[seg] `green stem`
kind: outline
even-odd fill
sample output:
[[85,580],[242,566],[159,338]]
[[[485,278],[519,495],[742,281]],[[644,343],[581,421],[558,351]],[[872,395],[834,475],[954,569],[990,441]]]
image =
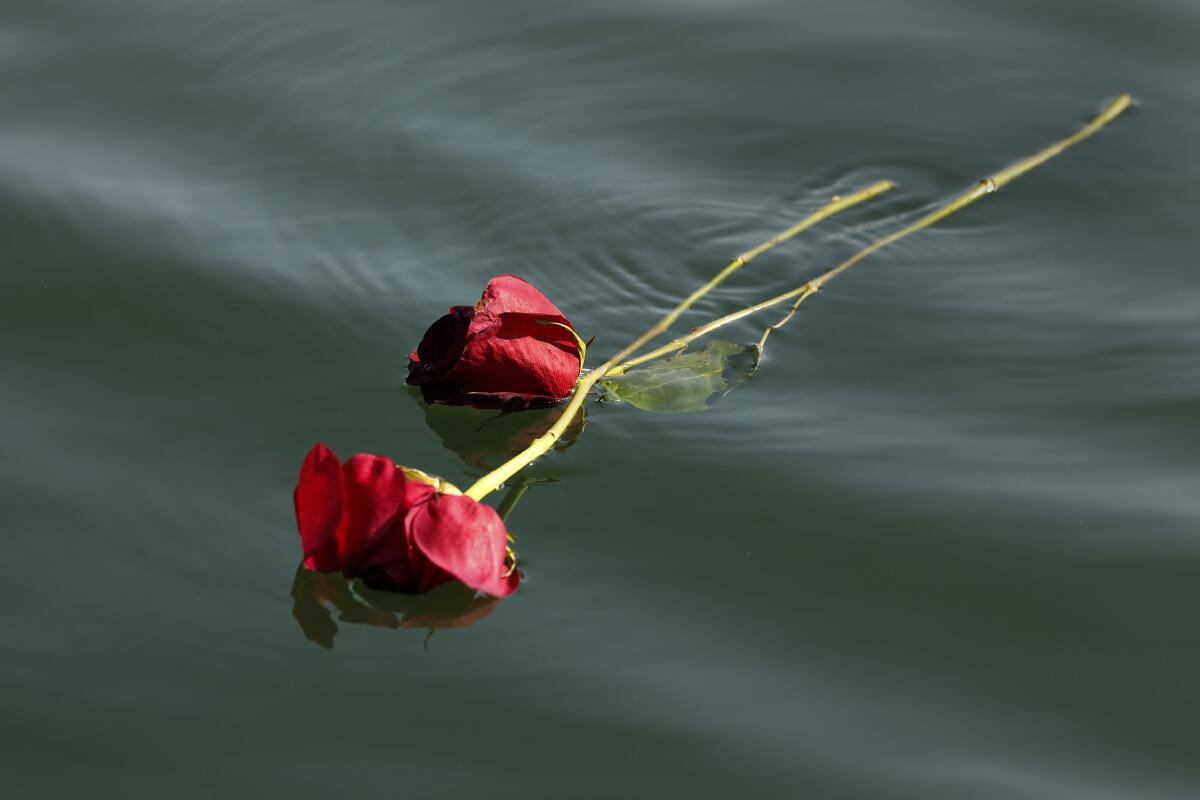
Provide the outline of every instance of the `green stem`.
[[762,347],[770,332],[786,323],[802,302],[817,291],[830,280],[873,253],[909,235],[932,225],[995,191],[1075,144],[1091,136],[1127,109],[1133,103],[1130,94],[1122,94],[1112,101],[1095,119],[1071,136],[984,179],[970,189],[919,220],[872,243],[825,273],[796,288],[749,307],[727,315],[695,328],[689,333],[643,355],[625,362],[612,370],[612,374],[620,374],[632,367],[658,357],[684,348],[692,341],[716,329],[760,311],[790,300],[794,301],[791,310],[780,322],[766,330],[759,343]]
[[853,194],[837,198],[817,210],[792,227],[734,259],[712,279],[695,291],[644,333],[602,365],[590,371],[577,383],[574,394],[556,423],[544,434],[529,445],[525,450],[480,479],[464,493],[477,500],[481,500],[530,463],[551,449],[578,412],[593,385],[623,360],[670,327],[683,312],[752,259],[832,215],[891,189],[894,184],[889,181],[881,181]]

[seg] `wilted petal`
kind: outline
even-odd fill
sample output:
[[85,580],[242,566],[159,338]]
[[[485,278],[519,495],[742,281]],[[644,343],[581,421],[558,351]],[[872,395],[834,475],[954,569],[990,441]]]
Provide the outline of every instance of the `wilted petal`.
[[492,508],[467,496],[435,495],[430,501],[415,508],[408,516],[406,523],[414,549],[439,568],[470,587],[497,597],[504,597],[516,590],[520,580],[518,571],[505,567],[506,533],[502,520]]
[[419,385],[441,379],[453,368],[462,352],[470,323],[474,313],[471,307],[457,306],[433,323],[425,333],[416,351],[410,354],[408,384]]
[[508,313],[521,313],[545,317],[559,318],[565,322],[562,312],[541,292],[522,278],[509,274],[501,274],[490,279],[480,300],[475,307],[476,312],[486,312],[496,316]]

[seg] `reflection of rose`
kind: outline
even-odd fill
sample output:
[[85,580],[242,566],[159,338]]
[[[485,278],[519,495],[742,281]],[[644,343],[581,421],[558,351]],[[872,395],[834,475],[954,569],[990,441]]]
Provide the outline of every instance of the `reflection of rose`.
[[425,594],[417,596],[372,590],[361,586],[354,586],[341,575],[334,573],[316,573],[301,567],[297,568],[292,589],[293,615],[308,639],[326,648],[332,648],[338,629],[328,606],[332,606],[338,613],[338,621],[384,628],[412,628],[433,629],[463,627],[474,624],[492,613],[498,604],[497,598],[477,594],[459,582],[449,582]]
[[495,611],[500,600],[496,597],[478,594],[458,581],[444,585],[426,594],[418,596],[403,595],[364,588],[360,593],[364,600],[379,608],[389,610],[402,616],[398,625],[403,628],[435,629],[468,627],[485,618]]
[[476,306],[456,306],[429,327],[416,350],[410,356],[408,383],[419,387],[428,403],[471,403],[495,407],[516,408],[555,403],[569,395],[581,370],[580,354],[569,324],[558,308],[535,288],[515,275],[500,275],[491,279]]
[[[440,437],[444,446],[459,455],[468,465],[487,472],[526,449],[531,442],[545,433],[562,415],[563,409],[559,407],[500,413],[494,410],[484,410],[463,406],[432,404],[424,406],[426,424]],[[582,408],[557,442],[556,449],[561,450],[571,446],[584,428],[586,415]]]
[[340,571],[348,578],[361,577],[370,586],[401,592],[422,593],[453,579],[498,598],[516,590],[521,574],[507,563],[507,534],[502,520],[492,508],[464,495],[447,482],[412,469],[400,467],[384,456],[357,454],[343,465],[329,449],[318,443],[306,457],[294,495],[305,568],[322,572]]

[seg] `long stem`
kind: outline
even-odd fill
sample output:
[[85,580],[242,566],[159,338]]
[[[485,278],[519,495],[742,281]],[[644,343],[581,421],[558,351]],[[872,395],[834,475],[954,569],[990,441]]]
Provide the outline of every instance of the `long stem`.
[[602,365],[590,371],[577,383],[574,394],[556,423],[544,434],[533,442],[522,452],[480,479],[464,493],[478,501],[498,488],[509,478],[534,460],[550,450],[576,415],[592,386],[611,369],[648,342],[668,329],[682,313],[735,272],[757,256],[784,242],[817,223],[843,210],[890,190],[895,185],[890,181],[879,181],[855,193],[835,199],[818,209],[790,228],[767,241],[738,256],[709,281],[690,295],[649,329]]
[[995,191],[1075,144],[1091,136],[1127,109],[1133,103],[1130,94],[1122,94],[1115,99],[1093,120],[1074,134],[1029,157],[1023,159],[982,180],[973,187],[934,211],[905,227],[875,241],[825,273],[793,289],[749,307],[724,316],[700,326],[652,351],[623,363],[611,370],[609,374],[620,374],[632,367],[658,357],[684,348],[692,341],[716,329],[763,310],[794,299],[793,307],[782,320],[766,330],[759,342],[762,346],[770,332],[786,323],[802,302],[817,291],[830,280],[873,253],[909,235],[932,225]]

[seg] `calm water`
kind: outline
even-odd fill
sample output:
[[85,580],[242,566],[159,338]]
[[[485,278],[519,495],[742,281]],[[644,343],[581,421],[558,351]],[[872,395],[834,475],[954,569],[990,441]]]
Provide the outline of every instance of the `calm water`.
[[[1196,209],[1200,199],[1200,7],[1194,2],[721,1],[513,2],[6,0],[0,13],[0,453],[6,555],[0,563],[0,774],[12,797],[333,797],[338,795],[548,798],[1192,798],[1200,796],[1200,275]],[[289,496],[304,452],[319,439],[343,455],[376,451],[466,484],[540,422],[422,406],[402,386],[406,353],[446,305],[474,302],[490,274],[516,271],[546,291],[605,356],[727,260],[835,195],[884,177],[900,187],[762,259],[699,307],[687,325],[792,286],[981,176],[1070,132],[1120,90],[1141,102],[1108,130],[945,224],[874,257],[832,284],[771,342],[759,373],[705,415],[650,415],[619,405],[592,406],[574,448],[543,460],[511,518],[528,581],[512,599],[454,616],[453,597],[418,603],[359,595],[343,582],[300,582],[291,598],[299,551]],[[737,326],[732,338],[751,341],[774,315]]]

